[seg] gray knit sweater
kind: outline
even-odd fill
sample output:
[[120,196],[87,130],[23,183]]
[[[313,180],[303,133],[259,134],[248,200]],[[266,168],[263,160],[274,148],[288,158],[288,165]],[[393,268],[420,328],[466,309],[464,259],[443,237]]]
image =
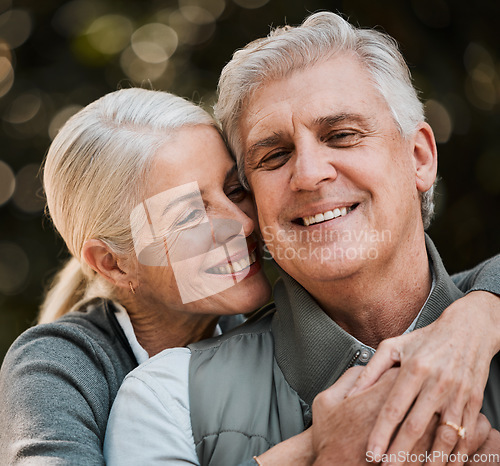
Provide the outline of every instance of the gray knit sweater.
[[96,466],[105,464],[102,455],[102,446],[109,412],[119,387],[127,373],[138,365],[125,336],[114,315],[114,307],[111,301],[97,299],[53,323],[36,326],[26,331],[15,341],[5,358],[0,373],[0,464],[61,465]]

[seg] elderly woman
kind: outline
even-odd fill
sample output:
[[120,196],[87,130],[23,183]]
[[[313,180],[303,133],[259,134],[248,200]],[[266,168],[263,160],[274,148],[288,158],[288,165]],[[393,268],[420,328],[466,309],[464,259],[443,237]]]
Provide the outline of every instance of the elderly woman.
[[38,325],[19,337],[5,358],[0,378],[0,454],[2,464],[25,463],[103,465],[102,446],[109,411],[122,380],[137,365],[165,348],[184,345],[214,335],[219,316],[251,312],[269,300],[270,287],[256,258],[257,248],[252,200],[239,183],[234,164],[212,119],[205,111],[177,96],[140,89],[128,89],[109,94],[86,107],[67,122],[52,143],[45,162],[44,183],[50,216],[72,255],[72,259],[60,273],[43,306]]
[[259,265],[252,200],[237,179],[235,166],[211,117],[193,104],[166,93],[137,89],[128,89],[109,94],[88,106],[69,120],[56,137],[48,153],[44,173],[44,182],[50,215],[72,254],[72,259],[59,275],[43,306],[38,325],[21,335],[6,356],[0,375],[0,456],[7,465],[19,463],[96,465],[104,463],[102,452],[106,424],[117,390],[128,372],[166,348],[185,345],[219,333],[218,317],[249,312],[263,305],[269,299],[269,286]]

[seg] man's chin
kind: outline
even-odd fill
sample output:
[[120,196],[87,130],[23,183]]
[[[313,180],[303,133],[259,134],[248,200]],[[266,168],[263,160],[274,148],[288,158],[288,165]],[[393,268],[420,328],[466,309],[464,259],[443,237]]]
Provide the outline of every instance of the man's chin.
[[353,243],[340,246],[339,244],[311,247],[307,244],[303,246],[291,248],[288,251],[293,251],[295,257],[289,252],[287,256],[279,257],[274,257],[278,265],[291,276],[301,283],[305,283],[311,280],[323,282],[345,279],[367,265],[367,260],[376,260],[379,254],[378,249],[372,245],[358,244]]

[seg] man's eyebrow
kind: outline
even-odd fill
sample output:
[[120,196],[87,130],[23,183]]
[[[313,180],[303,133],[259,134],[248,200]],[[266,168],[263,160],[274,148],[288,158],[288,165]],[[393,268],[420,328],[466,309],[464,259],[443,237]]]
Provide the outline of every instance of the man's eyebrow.
[[328,126],[334,126],[339,123],[346,122],[352,122],[357,123],[363,126],[371,127],[371,119],[359,114],[353,113],[339,113],[332,115],[328,115],[315,119],[313,123],[317,126],[327,125]]
[[178,197],[170,202],[165,206],[161,215],[164,216],[169,210],[183,202],[196,198],[200,199],[203,195],[203,190],[197,191],[199,190],[197,190],[185,194]]
[[276,132],[272,134],[274,135],[269,136],[258,141],[250,146],[247,152],[247,156],[251,158],[255,153],[257,151],[262,148],[266,148],[275,146],[279,142],[282,140],[282,135]]

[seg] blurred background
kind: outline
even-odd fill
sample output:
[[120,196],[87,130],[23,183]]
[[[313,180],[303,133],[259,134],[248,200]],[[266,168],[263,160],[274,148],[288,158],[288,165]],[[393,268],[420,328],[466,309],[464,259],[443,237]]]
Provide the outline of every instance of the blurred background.
[[148,1],[116,0],[0,0],[0,362],[15,337],[33,323],[45,287],[68,253],[43,213],[44,201],[39,175],[40,166],[51,140],[65,120],[83,106],[104,94],[122,87],[140,86],[171,91],[209,107],[214,103],[218,75],[235,50],[253,39],[267,34],[272,26],[300,23],[308,13],[326,9],[341,13],[361,27],[379,27],[397,39],[410,66],[437,138],[440,156],[437,216],[430,231],[449,271],[454,272],[469,268],[500,251],[500,39],[500,2],[489,0],[343,0],[152,0]]

